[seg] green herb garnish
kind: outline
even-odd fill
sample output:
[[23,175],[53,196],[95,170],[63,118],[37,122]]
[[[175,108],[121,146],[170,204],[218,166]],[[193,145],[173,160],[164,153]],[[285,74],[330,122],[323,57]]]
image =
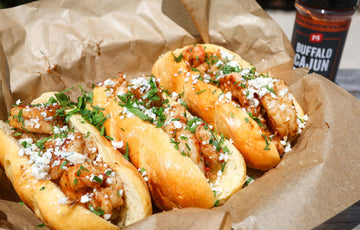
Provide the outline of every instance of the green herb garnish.
[[63,169],[65,168],[68,162],[68,160],[66,160],[61,164],[60,168]]
[[104,210],[102,210],[99,206],[96,210],[90,203],[89,206],[88,205],[90,211],[92,212],[98,216],[103,216],[105,214]]
[[175,53],[171,53],[174,58],[174,61],[178,63],[182,61],[181,60],[183,59],[183,54],[182,53],[177,57],[173,54]]
[[92,179],[94,181],[98,183],[102,183],[103,180],[99,177],[95,175]]
[[204,90],[196,92],[195,94],[200,94],[206,91],[206,89],[204,89]]
[[126,141],[125,155],[124,154],[125,159],[129,161],[130,160],[129,155],[129,147],[127,142]]

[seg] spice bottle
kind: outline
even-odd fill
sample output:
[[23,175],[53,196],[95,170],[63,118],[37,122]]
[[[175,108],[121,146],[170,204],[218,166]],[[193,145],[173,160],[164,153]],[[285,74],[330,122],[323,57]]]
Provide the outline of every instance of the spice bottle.
[[318,73],[334,81],[337,73],[339,64],[352,16],[356,11],[360,0],[295,0],[295,6],[297,10],[294,28],[292,38],[292,45],[295,51],[294,64],[294,68],[303,67],[308,68],[312,72]]

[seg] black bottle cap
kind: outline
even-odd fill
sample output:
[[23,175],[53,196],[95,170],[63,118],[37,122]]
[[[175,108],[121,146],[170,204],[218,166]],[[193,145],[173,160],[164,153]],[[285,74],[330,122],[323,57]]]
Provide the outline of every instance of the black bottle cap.
[[359,0],[298,0],[304,4],[314,8],[326,9],[333,10],[346,10],[357,9],[357,8],[359,4]]

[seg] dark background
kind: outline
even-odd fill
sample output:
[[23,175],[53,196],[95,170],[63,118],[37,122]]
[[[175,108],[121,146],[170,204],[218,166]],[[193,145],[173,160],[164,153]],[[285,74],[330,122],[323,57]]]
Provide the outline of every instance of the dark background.
[[[290,10],[294,10],[294,0],[257,0],[258,3],[265,9],[275,9]],[[0,0],[0,9],[3,8],[7,8],[12,7],[23,4],[28,3],[33,1],[35,0]]]
[[7,8],[12,7],[23,4],[28,3],[34,1],[32,0],[0,0],[0,9],[3,8]]

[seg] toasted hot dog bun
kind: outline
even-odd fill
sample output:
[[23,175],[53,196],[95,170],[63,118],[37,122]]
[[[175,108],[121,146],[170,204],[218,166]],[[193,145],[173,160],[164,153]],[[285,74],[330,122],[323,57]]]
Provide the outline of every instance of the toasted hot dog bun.
[[[267,131],[260,127],[260,120],[255,120],[250,111],[245,109],[239,102],[234,99],[234,92],[228,93],[222,89],[219,85],[223,84],[229,88],[234,87],[230,84],[236,84],[238,88],[241,86],[245,92],[237,94],[246,99],[252,95],[250,90],[250,95],[244,95],[249,86],[248,79],[241,77],[252,71],[253,66],[235,53],[222,47],[210,44],[188,46],[165,53],[157,60],[152,69],[152,73],[156,78],[160,79],[160,85],[170,92],[175,92],[180,95],[191,112],[213,125],[218,132],[233,140],[235,146],[243,155],[249,167],[265,171],[276,166],[280,162],[280,157],[285,147],[279,144],[282,138],[284,143],[297,133],[298,126],[296,116],[302,119],[304,115],[301,107],[293,96],[287,92],[287,88],[283,82],[279,80],[279,87],[284,90],[276,95],[276,92],[271,95],[270,91],[277,90],[275,85],[273,89],[268,88],[267,98],[257,95],[259,92],[254,93],[258,104],[261,99],[265,101],[261,106],[269,110],[266,115],[261,114],[263,119],[267,119],[267,123],[263,122]],[[290,111],[292,115],[291,119],[280,113],[274,112],[272,109],[273,104]],[[224,66],[224,62],[232,70],[225,74],[227,70],[211,69],[207,67]],[[272,135],[268,134],[270,130],[279,139],[277,144],[272,139]],[[270,82],[273,79],[267,75],[264,79]],[[280,100],[286,100],[286,106],[281,104]],[[286,90],[286,99],[282,99],[282,95]],[[229,81],[224,82],[224,76],[229,77]],[[235,71],[238,78],[231,76]],[[196,49],[200,50],[200,55],[196,54]],[[260,110],[259,105],[255,105],[254,108]],[[293,106],[296,110],[295,112],[291,111]],[[263,106],[268,102],[267,107]],[[219,79],[217,75],[222,75]],[[217,83],[213,83],[215,78]],[[251,77],[255,76],[255,72]],[[278,84],[271,82],[271,84]]]
[[[117,229],[133,223],[149,215],[152,213],[151,200],[147,187],[141,176],[133,166],[127,161],[122,156],[119,152],[112,147],[108,140],[101,136],[98,130],[88,123],[84,121],[80,115],[76,114],[69,119],[69,125],[82,133],[92,137],[104,162],[113,170],[120,179],[124,190],[124,203],[121,209],[120,218],[116,223],[112,223],[96,215],[87,209],[77,204],[63,203],[60,200],[67,200],[66,195],[60,190],[59,186],[50,180],[40,180],[35,178],[32,173],[28,157],[19,157],[19,152],[23,147],[13,136],[14,132],[8,124],[0,121],[0,161],[7,175],[18,195],[25,204],[32,209],[39,219],[52,229]],[[54,93],[45,93],[39,99],[34,100],[33,104],[46,102]]]
[[[106,135],[110,136],[115,140],[121,139],[125,140],[129,148],[129,158],[137,168],[146,170],[149,188],[154,202],[161,210],[168,210],[174,208],[196,207],[203,208],[210,208],[217,204],[221,204],[226,200],[234,193],[240,189],[245,181],[246,171],[245,162],[240,153],[229,141],[225,140],[224,145],[226,145],[231,153],[218,184],[211,187],[207,179],[201,171],[198,166],[193,163],[190,158],[183,155],[174,146],[171,142],[171,138],[163,129],[159,128],[147,121],[143,120],[136,116],[124,116],[124,108],[120,106],[114,95],[107,94],[113,89],[102,86],[96,86],[93,92],[93,104],[105,109],[103,114],[109,114],[109,119],[104,123]],[[222,192],[214,197],[214,190]]]

